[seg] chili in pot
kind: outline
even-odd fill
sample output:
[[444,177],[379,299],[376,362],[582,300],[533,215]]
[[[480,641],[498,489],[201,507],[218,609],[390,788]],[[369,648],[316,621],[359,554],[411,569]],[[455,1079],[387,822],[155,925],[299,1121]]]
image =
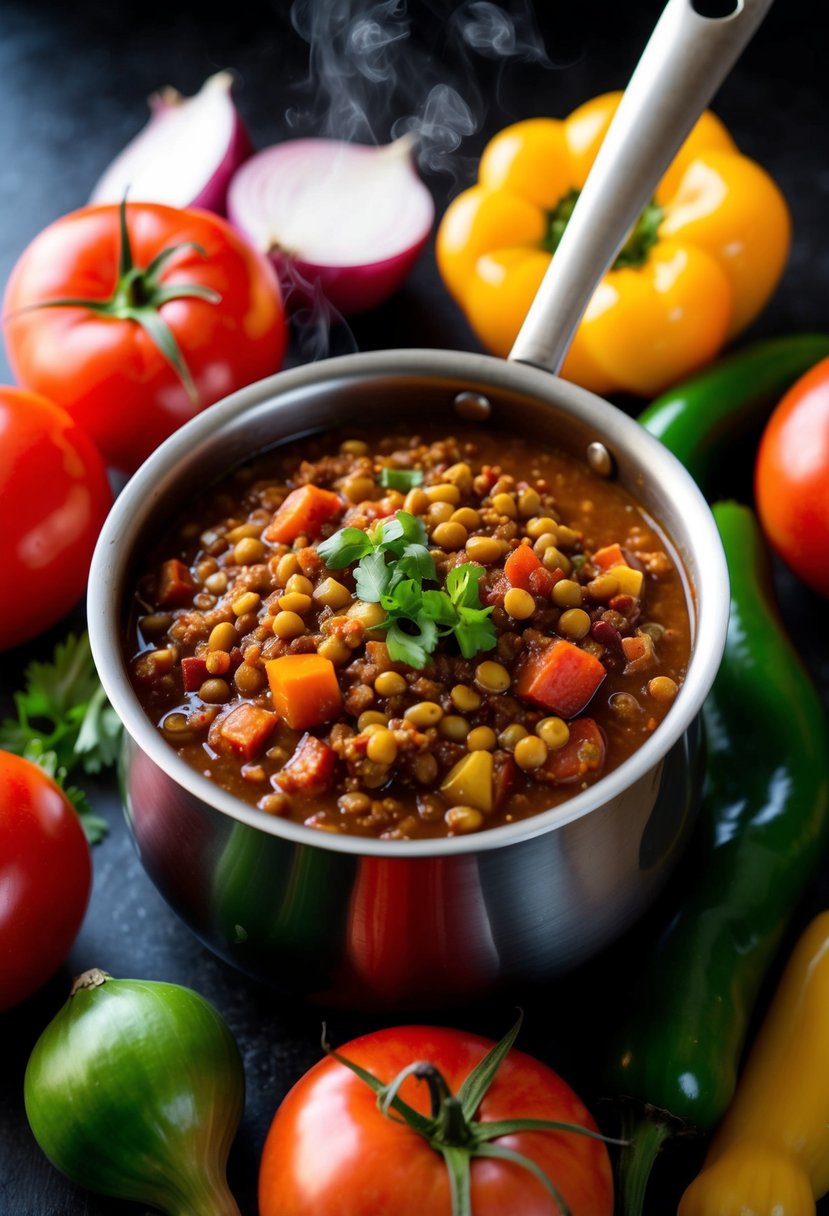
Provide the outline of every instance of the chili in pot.
[[684,576],[665,534],[623,488],[597,476],[571,456],[502,434],[460,431],[448,436],[352,434],[338,445],[329,435],[282,447],[237,470],[203,497],[149,555],[137,586],[129,640],[131,677],[144,709],[165,738],[189,764],[248,803],[323,831],[396,839],[458,835],[510,823],[559,804],[617,766],[656,730],[681,686],[691,646]]

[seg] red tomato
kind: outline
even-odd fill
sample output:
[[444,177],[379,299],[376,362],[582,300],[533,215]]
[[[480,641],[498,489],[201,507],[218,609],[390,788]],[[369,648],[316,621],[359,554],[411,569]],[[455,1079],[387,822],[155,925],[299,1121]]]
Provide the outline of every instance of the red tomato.
[[37,990],[60,967],[81,925],[90,893],[92,873],[90,853],[78,816],[63,791],[33,762],[0,750],[0,1011],[12,1007]]
[[0,602],[0,651],[27,640],[58,621],[84,594],[90,561],[99,530],[111,504],[112,496],[104,464],[92,441],[64,411],[42,397],[13,388],[0,388],[0,497],[6,506],[0,531],[0,560],[4,589]]
[[829,596],[829,358],[816,365],[786,393],[769,420],[759,447],[755,472],[755,495],[759,516],[765,532],[773,547],[804,583],[825,596]]
[[[278,1109],[264,1146],[259,1179],[260,1216],[317,1216],[321,1213],[360,1216],[450,1216],[452,1208],[445,1160],[416,1131],[379,1113],[375,1092],[341,1063],[327,1057],[301,1077]],[[611,1170],[605,1144],[577,1133],[534,1131],[508,1135],[492,1143],[522,1153],[537,1163],[559,1190],[573,1216],[610,1216],[614,1204]],[[339,1049],[339,1054],[360,1065],[387,1083],[413,1061],[430,1061],[438,1068],[454,1093],[493,1044],[482,1037],[451,1029],[411,1026],[384,1030],[358,1038]],[[507,1056],[475,1115],[481,1122],[526,1117],[561,1120],[596,1128],[588,1111],[568,1085],[544,1064],[514,1049]],[[560,1216],[560,1208],[541,1182],[521,1166],[503,1160],[476,1158],[471,1163],[471,1211],[478,1216]],[[409,1077],[402,1086],[399,1096],[426,1115],[430,1112],[427,1086]]]
[[[279,369],[285,352],[286,332],[281,296],[274,268],[221,218],[205,212],[140,203],[125,208],[134,267],[144,271],[168,248],[179,245],[178,251],[148,276],[138,274],[138,285],[121,278],[121,297],[128,304],[141,305],[147,296],[156,300],[157,312],[173,335],[198,395],[194,402],[182,378],[144,327],[134,319],[81,306],[31,308],[50,300],[69,299],[102,302],[111,299],[119,286],[120,208],[114,205],[87,207],[63,217],[39,234],[23,253],[10,277],[4,304],[8,357],[18,382],[64,406],[93,437],[109,464],[130,473],[171,433],[201,409],[233,391]],[[163,300],[170,291],[189,285],[219,293],[219,302],[193,296]]]

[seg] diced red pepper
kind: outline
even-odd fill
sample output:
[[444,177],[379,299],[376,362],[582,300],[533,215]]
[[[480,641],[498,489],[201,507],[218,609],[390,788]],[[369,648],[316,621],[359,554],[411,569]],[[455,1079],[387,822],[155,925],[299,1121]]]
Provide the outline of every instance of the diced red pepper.
[[541,565],[537,569],[532,571],[529,576],[529,590],[533,595],[544,598],[549,598],[555,585],[564,577],[564,572],[560,569],[550,570]]
[[307,733],[300,739],[292,756],[274,779],[285,793],[309,796],[317,796],[325,792],[332,784],[336,765],[336,754],[330,746],[316,737]]
[[552,784],[565,784],[599,775],[604,766],[606,753],[606,741],[600,728],[592,718],[580,718],[570,723],[570,736],[568,742],[560,749],[549,752],[545,764],[534,772],[535,779]]
[[528,591],[531,590],[530,575],[541,567],[541,562],[530,545],[522,544],[511,552],[504,565],[504,574],[512,587]]
[[486,607],[502,605],[506,594],[512,586],[503,574],[500,574],[491,582],[486,578],[480,582],[480,596],[482,605]]
[[496,751],[493,756],[493,770],[492,787],[493,809],[498,809],[506,799],[514,783],[516,772],[516,765],[514,759],[508,752]]
[[208,672],[205,658],[195,657],[182,658],[181,665],[184,690],[188,692],[197,691],[208,677]]
[[260,707],[245,702],[237,706],[221,720],[218,729],[221,747],[247,762],[255,758],[263,749],[276,725],[277,720],[276,715]]
[[337,494],[308,483],[290,492],[275,513],[270,523],[263,533],[263,539],[270,543],[291,543],[301,534],[315,539],[319,534],[323,524],[339,516],[344,509],[345,503]]
[[178,559],[169,559],[163,563],[160,571],[158,595],[158,604],[165,606],[185,605],[191,601],[196,588],[195,583],[187,566]]
[[565,718],[573,717],[586,706],[606,676],[606,670],[600,661],[592,654],[563,639],[556,639],[548,645],[531,654],[522,667],[515,686],[519,697]]

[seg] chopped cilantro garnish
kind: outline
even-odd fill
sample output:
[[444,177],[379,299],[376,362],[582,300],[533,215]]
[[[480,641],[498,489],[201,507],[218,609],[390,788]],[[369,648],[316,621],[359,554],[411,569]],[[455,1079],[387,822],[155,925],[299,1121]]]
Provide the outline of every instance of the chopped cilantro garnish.
[[[14,695],[17,718],[4,721],[0,727],[0,747],[38,762],[61,786],[67,774],[80,768],[87,773],[96,773],[114,763],[117,755],[121,730],[120,722],[108,702],[95,670],[87,633],[80,636],[70,635],[56,646],[52,662],[31,662],[25,670],[25,687]],[[88,802],[81,791],[69,787],[66,791],[78,810],[90,841],[97,842],[106,831],[106,824],[91,813]]]
[[320,545],[317,551],[329,569],[338,570],[357,562],[354,574],[357,593],[363,601],[379,603],[386,613],[386,619],[374,629],[385,632],[390,658],[418,669],[423,668],[434,651],[441,636],[454,636],[463,656],[469,659],[479,652],[492,649],[497,639],[490,617],[493,610],[480,604],[479,584],[482,568],[475,563],[465,563],[449,572],[444,589],[425,589],[423,583],[438,581],[435,564],[427,545],[427,534],[421,519],[399,510],[394,517],[380,522],[367,532],[352,528],[341,529]]
[[423,480],[423,472],[419,469],[398,469],[384,466],[380,473],[380,483],[383,487],[395,489],[399,491],[407,491],[422,484]]

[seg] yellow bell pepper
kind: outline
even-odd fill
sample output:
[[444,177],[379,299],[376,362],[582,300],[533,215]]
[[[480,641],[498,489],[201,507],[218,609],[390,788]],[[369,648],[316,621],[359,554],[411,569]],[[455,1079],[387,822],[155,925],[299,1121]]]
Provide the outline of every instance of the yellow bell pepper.
[[701,1172],[686,1190],[679,1205],[678,1216],[815,1216],[815,1201],[829,1191],[829,912],[823,912],[810,923],[795,947],[749,1057],[734,1098],[712,1142]]
[[[760,312],[781,276],[790,244],[790,214],[778,187],[761,167],[740,153],[723,124],[707,110],[696,124],[668,170],[616,262],[595,291],[561,372],[565,377],[601,394],[620,391],[655,395],[711,359]],[[483,345],[497,355],[508,355],[620,99],[621,93],[610,93],[591,100],[564,119],[532,118],[505,128],[488,143],[480,162],[478,183],[452,200],[438,228],[436,250],[439,272]]]

